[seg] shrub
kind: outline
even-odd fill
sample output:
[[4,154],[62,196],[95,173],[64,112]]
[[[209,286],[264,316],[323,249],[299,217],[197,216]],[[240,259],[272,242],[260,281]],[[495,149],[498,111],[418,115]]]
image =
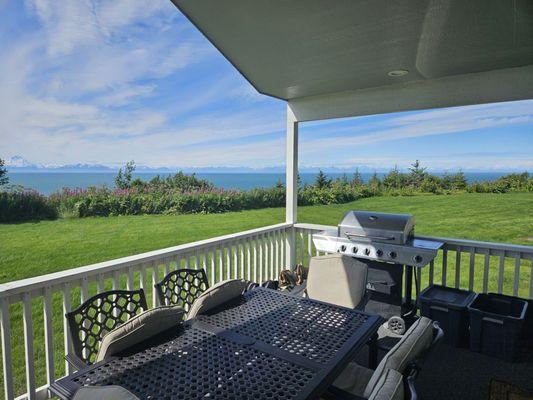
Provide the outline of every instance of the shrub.
[[15,191],[9,192],[5,191],[0,193],[0,222],[14,222],[31,220],[54,219],[58,217],[57,209],[52,205],[46,197],[34,191]]

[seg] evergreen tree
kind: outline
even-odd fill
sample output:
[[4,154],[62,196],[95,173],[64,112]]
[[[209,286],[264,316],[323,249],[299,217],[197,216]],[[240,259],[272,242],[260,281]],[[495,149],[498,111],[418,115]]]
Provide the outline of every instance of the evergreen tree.
[[315,180],[315,185],[320,189],[326,188],[330,186],[331,184],[331,180],[327,178],[326,174],[321,170],[320,170]]
[[347,186],[349,184],[348,177],[345,172],[344,174],[343,172],[343,174],[340,179],[340,181],[339,179],[340,183],[344,186]]
[[426,169],[428,168],[424,167],[421,167],[419,160],[416,160],[411,166],[409,169],[410,171],[409,177],[410,183],[413,187],[418,188],[419,188],[422,182],[426,176],[427,174]]
[[398,168],[396,164],[395,166],[390,172],[385,175],[382,182],[385,189],[401,189],[404,185],[405,178],[404,174],[401,173]]
[[464,190],[467,188],[468,184],[465,176],[463,172],[461,171],[460,171],[453,175],[453,181],[452,186],[453,184],[453,189],[458,190]]
[[441,181],[442,183],[442,188],[446,190],[451,190],[453,186],[453,179],[451,175],[446,172],[445,172],[443,176]]
[[377,193],[381,188],[381,182],[378,176],[377,177],[377,172],[374,172],[372,176],[369,180],[368,185],[371,190],[375,193]]
[[353,178],[351,182],[351,185],[357,187],[363,185],[363,182],[361,174],[358,168],[356,168]]
[[132,174],[135,169],[135,165],[134,161],[128,161],[125,166],[124,169],[120,168],[118,173],[115,179],[115,184],[118,188],[122,189],[126,189],[131,188],[132,178]]
[[2,159],[0,159],[0,187],[9,183],[9,179],[7,176],[7,170],[5,167],[5,161]]

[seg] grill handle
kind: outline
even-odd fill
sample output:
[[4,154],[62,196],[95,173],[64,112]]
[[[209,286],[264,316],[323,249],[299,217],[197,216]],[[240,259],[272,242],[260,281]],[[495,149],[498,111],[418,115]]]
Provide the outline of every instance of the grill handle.
[[376,240],[395,240],[395,238],[394,237],[376,236],[362,234],[352,233],[345,233],[346,236],[351,239],[352,237],[359,238],[364,238]]

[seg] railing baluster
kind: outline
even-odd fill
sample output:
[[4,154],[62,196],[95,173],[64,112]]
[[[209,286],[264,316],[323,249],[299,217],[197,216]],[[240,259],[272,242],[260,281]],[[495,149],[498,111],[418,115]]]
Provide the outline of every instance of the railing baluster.
[[483,293],[487,293],[488,291],[489,274],[490,258],[490,254],[488,251],[485,255],[484,260],[484,266],[483,285]]
[[216,247],[212,247],[210,250],[210,264],[211,272],[210,270],[211,276],[210,286],[215,284],[216,274]]
[[104,291],[105,286],[104,281],[103,275],[102,274],[98,274],[97,279],[97,290],[99,293],[103,291]]
[[503,293],[504,276],[505,260],[505,253],[502,253],[500,256],[499,268],[498,279],[498,293],[501,294]]
[[460,286],[460,282],[461,256],[461,247],[458,246],[456,250],[456,254],[455,271],[455,288],[459,288]]
[[240,239],[238,243],[239,253],[239,260],[240,274],[239,278],[241,279],[245,279],[245,252],[244,248],[245,244],[244,245],[244,240]]
[[44,292],[43,301],[44,332],[45,350],[45,355],[47,384],[50,385],[54,382],[55,378],[54,359],[53,329],[52,310],[52,292],[51,288],[47,287]]
[[263,235],[259,235],[258,237],[259,243],[259,282],[257,283],[262,284],[263,280],[263,261],[264,263],[263,256],[263,246],[264,244]]
[[35,375],[34,356],[33,335],[32,312],[31,298],[28,292],[23,297],[23,316],[24,338],[25,352],[26,374],[26,384],[28,399],[32,400],[35,399]]
[[275,279],[274,272],[274,250],[273,232],[270,232],[268,236],[269,236],[270,255],[269,266],[270,275],[269,279]]
[[442,256],[442,276],[441,278],[442,282],[442,286],[446,286],[447,276],[447,249],[443,249]]
[[133,267],[129,267],[128,269],[127,278],[127,290],[134,290],[134,280]]
[[154,288],[152,291],[152,306],[155,307],[158,305],[158,298],[157,293],[154,287],[155,284],[158,283],[159,279],[158,275],[158,265],[156,261],[155,261],[153,262],[152,263],[152,288]]
[[275,277],[279,276],[280,268],[280,246],[279,242],[280,236],[280,231],[276,230],[274,234],[275,244],[275,256],[276,254],[275,261]]
[[470,251],[469,268],[469,291],[473,291],[474,286],[475,258],[475,253],[476,249],[472,248]]
[[7,299],[0,299],[0,310],[1,314],[0,319],[0,326],[2,338],[2,359],[4,387],[4,393],[6,400],[11,400],[14,398],[13,381],[12,359],[11,334],[11,328],[9,308],[9,303]]
[[87,277],[83,277],[81,280],[81,303],[84,303],[88,298],[88,281]]
[[114,290],[118,290],[120,287],[120,278],[118,270],[113,273],[112,288]]
[[169,258],[165,258],[163,261],[164,265],[164,274],[165,276],[169,274],[170,272],[170,260]]
[[520,261],[521,257],[519,252],[515,257],[514,272],[513,297],[514,296],[518,296],[520,279]]
[[248,239],[245,239],[246,251],[246,279],[250,281],[251,279],[251,274],[252,266],[251,268],[252,263],[251,254],[251,242],[250,238],[246,238]]
[[258,259],[258,253],[257,249],[258,245],[258,238],[259,237],[255,236],[253,242],[253,281],[256,282],[258,281],[258,270],[257,272],[258,266],[258,262],[257,257]]
[[308,243],[307,244],[307,265],[309,265],[311,257],[312,257],[312,245],[313,247],[312,238],[312,231],[308,231],[307,238]]
[[220,281],[224,279],[224,248],[222,244],[219,247],[219,279]]
[[238,269],[239,261],[238,257],[239,251],[238,245],[239,246],[238,242],[234,242],[234,246],[232,247],[233,251],[233,279],[237,279],[238,277]]
[[196,251],[193,256],[194,260],[194,269],[198,270],[199,268],[199,255],[198,251]]
[[299,261],[297,261],[297,264],[303,264],[304,254],[304,236],[302,231],[300,231],[298,235],[299,239],[298,241],[299,243]]
[[146,274],[147,266],[146,264],[142,264],[140,271],[140,285],[139,287],[144,290],[147,288],[145,288],[146,282]]
[[208,265],[207,261],[208,255],[208,250],[206,247],[202,252],[202,268],[207,275],[208,268],[207,270]]
[[[70,285],[69,283],[65,283],[62,290],[63,312],[63,321],[64,343],[64,349],[65,355],[71,354],[71,334],[67,319],[65,314],[71,311]],[[69,362],[65,361],[65,369],[68,375],[72,374],[73,370],[72,366]]]
[[226,253],[226,279],[231,279],[231,243],[227,243],[225,247]]

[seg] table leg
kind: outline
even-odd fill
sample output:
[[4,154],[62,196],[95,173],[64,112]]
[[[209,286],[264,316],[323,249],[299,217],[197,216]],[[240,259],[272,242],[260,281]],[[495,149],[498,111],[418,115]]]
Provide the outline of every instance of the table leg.
[[374,369],[377,367],[378,351],[378,334],[374,333],[368,342],[369,349],[368,366],[370,369]]

